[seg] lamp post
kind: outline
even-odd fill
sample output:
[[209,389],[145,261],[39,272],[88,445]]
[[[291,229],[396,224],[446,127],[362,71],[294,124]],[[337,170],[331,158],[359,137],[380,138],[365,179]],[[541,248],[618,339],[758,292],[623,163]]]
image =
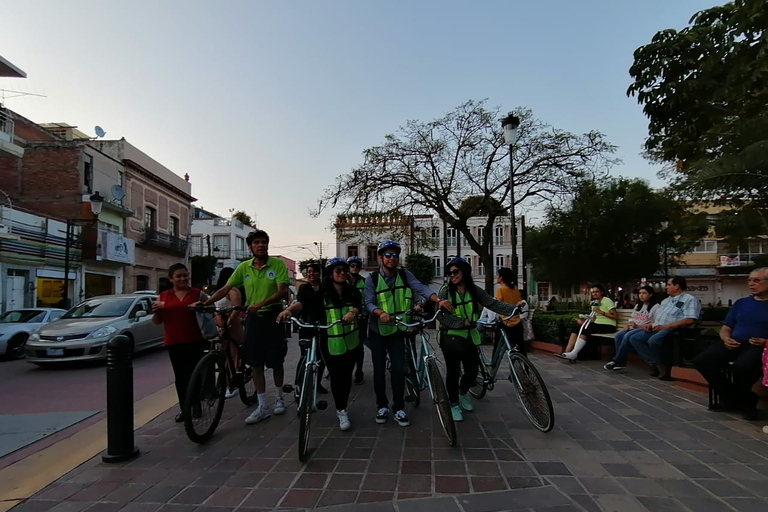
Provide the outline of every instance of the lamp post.
[[664,280],[665,286],[668,281],[668,254],[667,239],[669,223],[668,221],[662,221],[661,224],[663,231],[664,247],[663,245],[664,257],[663,263],[664,269]]
[[64,305],[67,310],[70,307],[69,302],[69,278],[70,256],[70,247],[72,232],[76,223],[83,222],[90,222],[97,220],[103,206],[104,198],[97,190],[94,194],[89,197],[91,211],[94,217],[86,219],[82,218],[77,218],[67,219],[66,224],[65,249],[64,276],[64,284],[63,297]]
[[502,128],[505,142],[509,147],[510,183],[510,208],[511,230],[512,260],[511,265],[516,286],[518,282],[517,238],[515,214],[514,179],[513,154],[513,148],[518,136],[518,130],[520,123],[520,119],[511,112],[505,118],[501,119]]
[[322,242],[318,242],[316,241],[314,242],[313,242],[315,246],[317,246],[319,250],[319,262],[322,266],[323,265],[322,258]]

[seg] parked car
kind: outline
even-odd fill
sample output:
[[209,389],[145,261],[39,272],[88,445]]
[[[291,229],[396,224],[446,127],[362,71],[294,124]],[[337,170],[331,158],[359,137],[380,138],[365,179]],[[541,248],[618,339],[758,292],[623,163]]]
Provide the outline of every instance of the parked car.
[[144,293],[94,297],[86,300],[69,310],[58,320],[43,326],[29,336],[26,346],[26,355],[29,362],[40,365],[56,362],[106,359],[106,343],[116,335],[126,335],[134,341],[135,352],[161,345],[163,341],[163,326],[151,323],[151,304],[158,296]]
[[31,333],[41,326],[57,319],[64,314],[67,310],[52,308],[29,308],[9,311],[0,315],[0,354],[9,359],[19,359],[25,356],[25,345]]

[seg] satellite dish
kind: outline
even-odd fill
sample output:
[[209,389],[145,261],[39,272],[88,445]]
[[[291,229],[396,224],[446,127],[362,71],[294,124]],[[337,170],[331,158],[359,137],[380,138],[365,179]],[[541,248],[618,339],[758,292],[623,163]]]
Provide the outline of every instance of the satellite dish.
[[105,130],[100,126],[96,125],[98,126],[95,126],[94,130],[98,138],[103,138],[106,134]]
[[114,198],[119,201],[121,201],[125,196],[123,189],[120,185],[113,185],[111,188],[111,193]]

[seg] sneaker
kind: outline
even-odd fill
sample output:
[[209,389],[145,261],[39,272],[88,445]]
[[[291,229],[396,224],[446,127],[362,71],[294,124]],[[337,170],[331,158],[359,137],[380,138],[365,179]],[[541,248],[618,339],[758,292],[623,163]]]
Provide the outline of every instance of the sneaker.
[[339,422],[339,428],[343,431],[347,431],[351,426],[347,411],[342,409],[341,411],[337,411],[337,415]]
[[464,418],[463,415],[462,409],[459,404],[456,404],[452,405],[451,410],[452,416],[454,421],[459,422],[463,421]]
[[615,361],[610,361],[604,365],[604,369],[607,370],[614,370],[617,365],[616,365]]
[[284,401],[282,398],[276,398],[274,406],[274,411],[275,415],[281,415],[285,413],[286,409]]
[[614,371],[619,371],[625,369],[625,366],[623,365],[615,364],[613,368]]
[[377,412],[375,420],[377,424],[382,424],[386,423],[387,419],[388,419],[389,409],[384,407],[385,408],[379,408]]
[[230,399],[235,397],[239,395],[239,391],[236,387],[235,389],[228,389],[226,393],[225,394],[225,399]]
[[560,353],[555,353],[553,354],[554,356],[559,358],[564,359],[566,358],[565,354],[562,352]]
[[768,434],[768,425],[762,427],[762,432],[766,434]]
[[395,412],[394,417],[395,421],[401,426],[405,427],[410,425],[410,422],[406,414],[403,410],[399,410]]
[[363,384],[364,380],[364,375],[361,373],[356,375],[354,380],[354,384],[359,385]]
[[267,408],[262,408],[261,406],[257,406],[251,414],[246,418],[245,423],[249,425],[257,423],[270,417],[270,414]]
[[458,404],[460,408],[466,411],[470,412],[474,410],[471,400],[467,394],[459,394],[459,400]]

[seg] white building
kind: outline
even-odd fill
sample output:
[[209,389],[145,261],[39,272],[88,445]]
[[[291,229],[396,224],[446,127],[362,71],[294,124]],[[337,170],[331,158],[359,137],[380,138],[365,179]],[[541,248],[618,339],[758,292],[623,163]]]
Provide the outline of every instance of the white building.
[[214,256],[218,259],[216,276],[220,269],[227,267],[235,268],[244,259],[252,257],[251,251],[246,245],[246,236],[256,228],[244,224],[235,218],[223,218],[201,209],[197,208],[193,218],[191,231],[189,256]]
[[[473,268],[473,278],[482,286],[482,278],[485,274],[485,268],[475,251],[471,250],[464,235],[460,235],[456,229],[447,225],[437,217],[429,215],[405,216],[397,217],[373,215],[371,216],[340,216],[335,223],[336,235],[336,255],[347,258],[354,255],[362,258],[365,270],[372,270],[378,267],[377,251],[379,242],[389,239],[398,240],[403,246],[402,254],[419,253],[431,256],[435,267],[434,285],[444,282],[444,265],[456,256],[463,256]],[[501,267],[512,267],[511,224],[509,217],[498,217],[490,233],[484,233],[488,217],[473,217],[468,220],[468,227],[480,243],[486,236],[491,236],[494,272]],[[517,227],[518,284],[522,287],[524,282],[523,255],[524,217],[517,217]]]

